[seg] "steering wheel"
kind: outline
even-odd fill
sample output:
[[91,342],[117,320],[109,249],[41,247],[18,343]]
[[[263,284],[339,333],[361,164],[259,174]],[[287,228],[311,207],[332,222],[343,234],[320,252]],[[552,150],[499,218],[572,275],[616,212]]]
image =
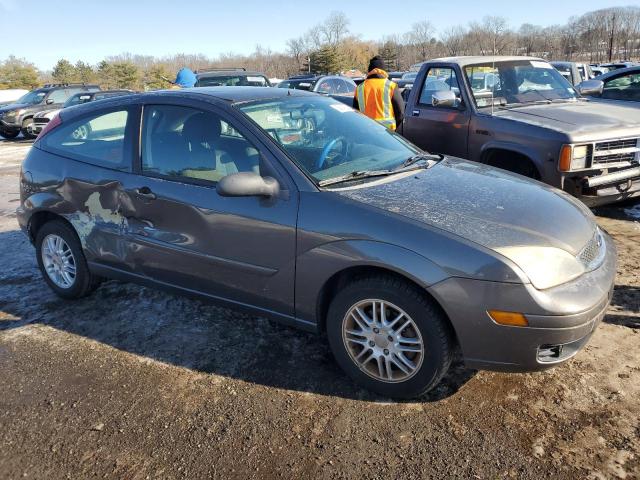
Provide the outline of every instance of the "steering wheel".
[[341,141],[342,147],[340,154],[344,157],[346,157],[348,152],[348,147],[349,145],[345,136],[339,136],[330,141],[324,148],[320,156],[317,160],[315,165],[315,169],[318,170],[322,169],[329,154],[334,148],[337,143]]

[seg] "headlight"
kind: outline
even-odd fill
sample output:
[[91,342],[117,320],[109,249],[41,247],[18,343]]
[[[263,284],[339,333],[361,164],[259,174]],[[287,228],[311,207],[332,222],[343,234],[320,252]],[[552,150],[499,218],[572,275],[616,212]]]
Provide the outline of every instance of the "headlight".
[[584,266],[573,256],[564,250],[553,247],[531,247],[518,246],[514,247],[507,247],[496,249],[496,251],[511,260],[523,270],[535,288],[542,290],[560,285],[578,277],[584,273]]
[[584,169],[588,167],[589,147],[586,145],[579,145],[575,146],[571,145],[564,145],[561,149],[560,155],[559,168],[560,171],[568,171]]

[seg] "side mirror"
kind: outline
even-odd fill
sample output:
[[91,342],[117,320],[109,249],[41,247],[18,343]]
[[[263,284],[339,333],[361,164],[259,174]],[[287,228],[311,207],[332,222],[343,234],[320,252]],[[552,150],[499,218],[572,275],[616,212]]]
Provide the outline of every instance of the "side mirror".
[[47,99],[45,103],[48,105],[53,104],[54,102],[54,100],[52,99]]
[[258,174],[253,172],[240,172],[225,176],[217,183],[216,188],[218,194],[222,196],[235,197],[254,196],[275,197],[279,192],[280,188],[277,180],[271,177],[262,177]]
[[604,87],[604,83],[599,80],[586,80],[577,85],[577,89],[581,96],[593,96],[598,97],[602,95]]
[[454,108],[458,107],[459,103],[458,99],[453,91],[449,90],[440,90],[432,93],[432,107],[443,107]]

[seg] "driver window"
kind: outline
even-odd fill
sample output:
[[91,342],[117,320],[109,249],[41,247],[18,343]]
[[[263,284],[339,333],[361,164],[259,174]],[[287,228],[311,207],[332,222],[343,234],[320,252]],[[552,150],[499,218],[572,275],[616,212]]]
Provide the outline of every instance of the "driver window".
[[168,177],[173,180],[184,181],[188,179],[209,182],[216,182],[230,174],[240,172],[254,172],[260,174],[260,156],[257,149],[232,126],[214,113],[186,107],[169,105],[147,106],[144,111],[142,139],[142,172],[147,175]]
[[431,68],[427,73],[419,99],[419,103],[423,106],[432,106],[432,95],[438,91],[445,91],[449,90],[454,92],[458,98],[460,96],[460,92],[458,80],[455,71],[451,68],[444,68],[439,67],[435,68]]

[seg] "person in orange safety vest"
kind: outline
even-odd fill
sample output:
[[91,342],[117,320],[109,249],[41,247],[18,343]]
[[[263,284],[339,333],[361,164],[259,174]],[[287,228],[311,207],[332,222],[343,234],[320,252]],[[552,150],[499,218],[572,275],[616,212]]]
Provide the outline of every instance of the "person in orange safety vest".
[[384,60],[379,56],[375,56],[370,60],[367,77],[364,82],[357,87],[354,95],[353,108],[359,110],[366,115],[392,130],[395,130],[397,126],[401,123],[404,117],[404,103],[396,83],[389,80]]

